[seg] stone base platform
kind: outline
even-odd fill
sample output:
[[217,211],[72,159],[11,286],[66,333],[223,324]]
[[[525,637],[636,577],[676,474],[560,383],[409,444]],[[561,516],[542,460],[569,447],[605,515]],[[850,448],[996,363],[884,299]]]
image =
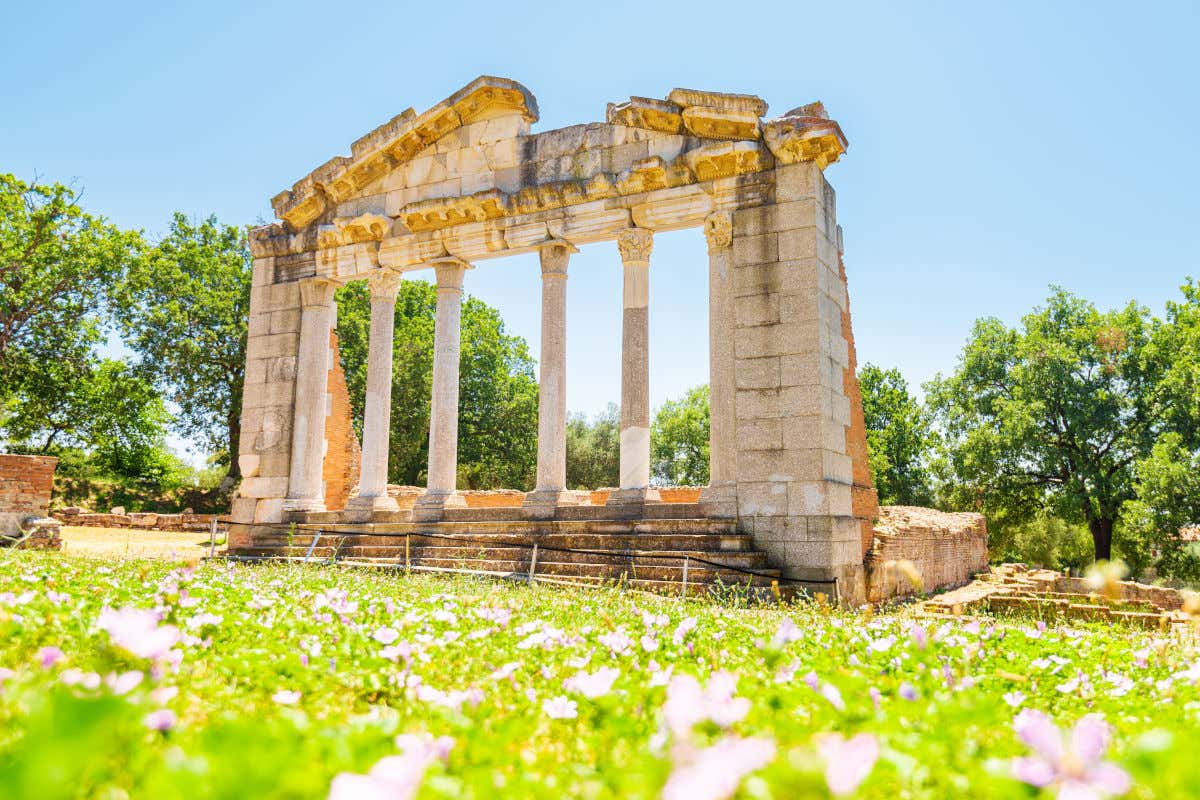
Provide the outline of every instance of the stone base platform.
[[[695,504],[646,504],[646,518],[636,520],[604,518],[605,507],[560,507],[557,520],[523,520],[520,508],[448,509],[443,522],[411,522],[405,512],[375,513],[370,523],[346,523],[337,512],[304,514],[290,532],[288,526],[234,526],[229,542],[230,557],[303,558],[320,530],[312,559],[336,557],[339,563],[412,567],[423,571],[454,570],[512,577],[535,573],[539,580],[597,584],[618,581],[629,587],[671,594],[684,591],[684,559],[687,555],[687,593],[702,594],[719,585],[742,587],[763,597],[795,595],[802,587],[831,594],[831,586],[817,585],[806,587],[780,580],[780,571],[771,567],[764,552],[755,549],[750,535],[738,532],[734,521],[700,518]],[[536,542],[539,551],[534,565],[532,547]]]

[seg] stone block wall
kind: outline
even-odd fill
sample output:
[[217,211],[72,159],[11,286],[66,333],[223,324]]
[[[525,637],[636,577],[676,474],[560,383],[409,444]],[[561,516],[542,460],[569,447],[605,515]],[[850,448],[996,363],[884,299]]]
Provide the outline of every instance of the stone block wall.
[[834,193],[815,163],[776,166],[774,204],[741,209],[733,214],[733,272],[737,441],[737,495],[739,524],[777,564],[785,564],[785,577],[813,581],[839,580],[839,593],[850,603],[863,599],[863,531],[853,509],[854,460],[847,444],[853,416],[846,386],[856,387],[844,325],[847,312],[847,291],[840,267]]
[[51,496],[54,473],[58,459],[54,457],[43,456],[0,454],[0,535],[11,535],[19,533],[23,521],[30,517],[47,518]]
[[[986,522],[982,514],[943,512],[925,508],[901,506],[881,506],[875,527],[872,546],[866,556],[867,600],[875,602],[911,595],[917,591],[906,572],[909,568],[919,575],[925,592],[968,584],[975,575],[988,569]],[[897,565],[902,561],[911,563],[911,567]]]

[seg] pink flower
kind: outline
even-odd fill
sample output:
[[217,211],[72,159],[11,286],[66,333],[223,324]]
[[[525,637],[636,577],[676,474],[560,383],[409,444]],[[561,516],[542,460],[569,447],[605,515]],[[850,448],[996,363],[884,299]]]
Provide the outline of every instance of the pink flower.
[[175,726],[177,718],[174,712],[168,709],[159,709],[148,714],[144,717],[143,722],[146,727],[152,730],[159,731],[167,731]]
[[120,674],[109,674],[105,680],[106,684],[115,695],[125,695],[143,682],[144,676],[141,671],[128,671]]
[[785,617],[781,622],[772,639],[771,646],[776,649],[781,648],[791,642],[796,641],[802,638],[802,633],[799,627],[794,623],[792,619]]
[[689,675],[680,675],[672,678],[667,688],[667,697],[663,712],[667,726],[674,735],[681,736],[688,734],[695,725],[703,721],[711,721],[720,727],[725,728],[742,719],[749,711],[750,703],[748,699],[734,697],[736,678],[728,672],[719,672],[712,675],[707,686],[702,689],[696,679]]
[[62,650],[55,646],[47,646],[39,649],[37,653],[37,657],[42,669],[47,669],[64,660],[65,656]]
[[696,627],[698,620],[694,617],[689,617],[681,621],[674,631],[672,637],[673,644],[678,647],[683,643],[688,633]]
[[623,629],[618,628],[616,631],[598,637],[598,641],[609,649],[612,654],[618,656],[627,653],[633,645],[633,640],[628,637]]
[[177,687],[169,686],[161,686],[154,689],[149,693],[152,701],[160,705],[165,705],[177,696],[179,690]]
[[427,736],[401,735],[395,740],[402,751],[401,755],[384,757],[373,766],[367,775],[351,773],[341,773],[334,778],[330,787],[329,800],[409,800],[415,795],[430,764],[437,760],[445,761],[453,742],[445,736],[435,740]]
[[271,699],[276,703],[282,705],[294,705],[299,702],[301,695],[300,691],[286,690],[281,689],[274,693]]
[[917,690],[910,683],[904,682],[899,688],[898,693],[900,697],[906,700],[913,701],[917,699],[918,695]]
[[1020,739],[1035,752],[1032,756],[1014,759],[1012,766],[1013,775],[1020,781],[1041,788],[1057,786],[1059,800],[1091,800],[1125,794],[1131,787],[1131,779],[1123,769],[1102,760],[1111,738],[1110,728],[1098,714],[1083,716],[1066,736],[1045,713],[1027,708],[1014,719],[1014,727]]
[[135,656],[153,660],[164,657],[179,640],[179,630],[171,625],[159,626],[159,616],[154,611],[127,607],[119,610],[105,609],[100,613],[97,624],[100,629],[106,631],[114,644]]
[[757,738],[745,739],[726,735],[710,747],[697,751],[687,751],[686,756],[677,763],[663,789],[662,800],[721,800],[732,796],[746,776],[766,766],[775,758],[776,749],[773,740]]
[[568,688],[578,692],[591,700],[608,694],[611,690],[613,684],[620,675],[620,670],[610,667],[603,667],[592,673],[581,672],[566,681]]
[[390,645],[398,639],[399,635],[398,631],[389,627],[380,627],[372,635],[375,641],[385,645]]
[[830,792],[836,795],[844,795],[855,791],[870,773],[879,755],[879,743],[873,735],[865,733],[858,734],[848,740],[837,734],[829,733],[817,737],[816,742],[817,750],[826,763],[825,779]]
[[542,709],[546,716],[552,719],[572,719],[577,717],[577,705],[575,701],[569,699],[564,696],[559,696],[543,702]]
[[1002,698],[1009,706],[1015,708],[1021,705],[1027,697],[1022,692],[1014,690],[1004,694]]

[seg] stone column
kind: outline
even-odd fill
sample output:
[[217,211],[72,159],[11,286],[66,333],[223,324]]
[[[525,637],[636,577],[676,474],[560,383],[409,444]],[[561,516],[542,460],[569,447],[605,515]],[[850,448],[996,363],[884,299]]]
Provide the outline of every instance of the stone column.
[[373,511],[397,511],[397,502],[387,494],[387,473],[389,449],[395,302],[402,279],[401,273],[386,270],[374,273],[368,278],[371,300],[371,315],[367,383],[363,427],[361,465],[358,495],[351,499],[347,509],[355,515],[369,517]]
[[731,247],[732,241],[732,214],[718,211],[707,218],[704,226],[709,258],[710,451],[710,483],[701,491],[700,502],[704,516],[732,518],[737,516],[736,491],[736,399],[734,342],[735,330],[732,285]]
[[467,262],[451,257],[434,262],[437,281],[437,296],[427,485],[427,489],[414,506],[412,519],[420,521],[434,521],[442,518],[444,508],[465,507],[465,501],[456,491],[462,284],[465,271],[471,267]]
[[325,445],[325,422],[327,414],[327,387],[330,364],[330,331],[334,323],[334,293],[338,284],[325,279],[313,278],[300,281],[301,314],[293,424],[288,496],[282,508],[286,511],[325,511],[322,473]]
[[542,272],[542,305],[541,356],[539,370],[538,460],[536,489],[525,498],[526,517],[552,519],[559,504],[573,504],[574,495],[566,491],[566,288],[567,271],[570,255],[578,249],[565,240],[552,240],[541,247],[539,252]]
[[649,281],[649,259],[653,243],[652,231],[642,228],[631,228],[620,232],[617,237],[624,273],[623,299],[622,375],[620,447],[620,488],[609,496],[608,503],[617,506],[639,507],[643,502],[660,500],[658,491],[649,487],[650,439],[648,317]]

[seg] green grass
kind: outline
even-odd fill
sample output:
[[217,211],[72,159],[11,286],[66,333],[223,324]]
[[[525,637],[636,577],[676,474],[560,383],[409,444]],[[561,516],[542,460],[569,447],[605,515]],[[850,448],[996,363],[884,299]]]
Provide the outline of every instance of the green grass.
[[[766,609],[688,602],[613,590],[588,590],[296,565],[204,565],[182,578],[171,564],[147,561],[106,562],[52,554],[0,552],[0,666],[14,673],[0,684],[0,797],[207,798],[325,797],[339,772],[365,773],[382,757],[397,754],[396,734],[422,732],[454,739],[448,759],[428,766],[418,797],[659,797],[673,768],[724,736],[773,741],[775,757],[740,783],[739,798],[828,797],[818,735],[869,733],[879,742],[880,755],[854,796],[872,798],[1033,797],[1037,791],[1011,777],[1011,761],[1030,752],[1013,731],[1013,718],[1022,708],[1040,709],[1064,727],[1091,713],[1101,714],[1114,733],[1108,757],[1134,778],[1130,797],[1200,797],[1200,759],[1194,758],[1200,709],[1194,641],[1090,624],[1037,630],[1031,619],[921,620],[906,612],[868,617],[807,605]],[[665,734],[666,669],[706,681],[715,670],[732,672],[749,710],[726,728],[703,720],[688,734]],[[96,622],[103,608],[159,608],[164,622],[182,630],[177,668],[136,657],[116,646]],[[603,667],[619,670],[611,692],[593,700],[564,685],[565,679]],[[132,671],[146,674],[140,684],[118,697],[102,677]],[[384,627],[395,630],[411,658],[386,654],[374,633]],[[560,695],[576,703],[577,718],[551,719],[542,704]],[[162,706],[178,719],[165,733],[147,728],[145,717]],[[99,688],[63,684],[81,676],[73,670],[102,675]],[[60,647],[65,659],[43,669],[39,650]],[[782,644],[775,635],[786,618],[795,624],[797,639]],[[615,653],[608,643],[617,630],[632,640],[627,652]],[[331,590],[347,594],[340,614],[322,599]],[[676,645],[672,634],[687,617],[696,624]],[[273,699],[281,690],[300,693],[292,706]],[[1011,691],[1026,696],[1018,709],[1003,699]],[[456,709],[447,694],[473,691]]]

